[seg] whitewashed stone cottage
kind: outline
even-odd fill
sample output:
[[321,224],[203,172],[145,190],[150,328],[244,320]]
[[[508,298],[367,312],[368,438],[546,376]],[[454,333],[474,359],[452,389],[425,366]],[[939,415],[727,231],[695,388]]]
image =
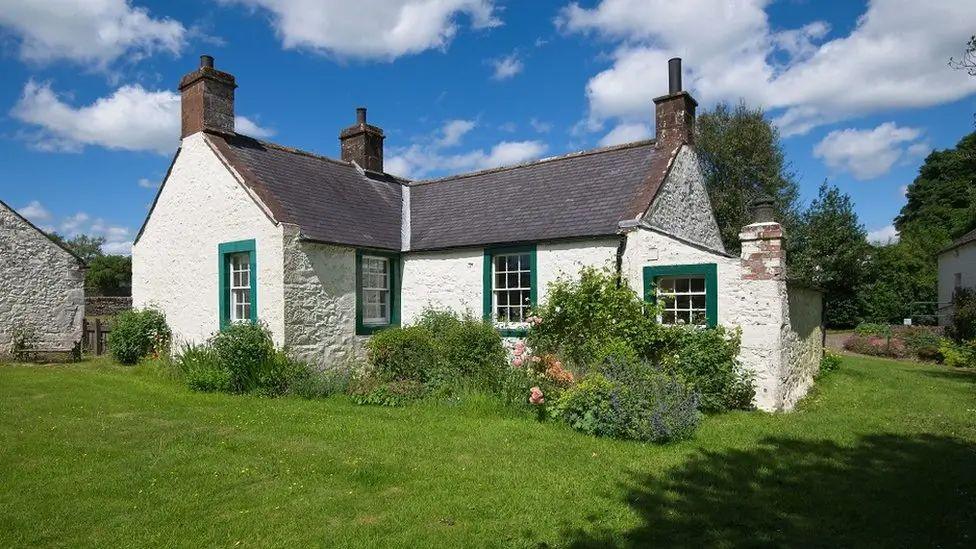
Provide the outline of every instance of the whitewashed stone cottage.
[[4,202],[0,201],[0,355],[5,356],[12,350],[16,339],[20,345],[27,344],[27,351],[47,353],[70,353],[82,340],[82,324],[85,307],[84,280],[85,265],[83,261],[72,252],[59,244]]
[[214,69],[212,57],[202,56],[200,68],[182,78],[182,142],[133,248],[133,305],[161,307],[179,339],[200,341],[231,321],[259,319],[267,323],[276,341],[306,359],[326,366],[361,348],[362,338],[382,328],[411,322],[428,306],[474,312],[494,319],[505,335],[517,337],[530,308],[544,299],[548,282],[577,274],[582,266],[612,267],[649,299],[663,298],[667,305],[661,321],[742,327],[742,363],[756,373],[757,405],[766,410],[789,409],[810,387],[822,353],[819,293],[787,288],[781,227],[768,216],[742,229],[742,258],[725,253],[692,147],[696,101],[680,87],[680,60],[672,60],[670,93],[655,100],[657,139],[565,155],[524,164],[425,181],[408,181],[383,172],[383,130],[367,123],[365,109],[358,109],[356,123],[340,133],[341,159],[334,159],[254,139],[234,132],[234,76]]

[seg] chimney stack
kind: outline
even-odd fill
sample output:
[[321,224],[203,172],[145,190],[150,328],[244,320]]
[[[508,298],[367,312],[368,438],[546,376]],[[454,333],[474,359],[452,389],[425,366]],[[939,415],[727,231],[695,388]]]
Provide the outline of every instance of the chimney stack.
[[671,58],[668,63],[669,75],[669,94],[654,99],[655,107],[656,139],[658,145],[673,148],[683,143],[693,144],[694,136],[695,114],[697,103],[690,94],[682,90],[681,58]]
[[356,109],[356,124],[341,131],[340,135],[341,155],[342,160],[355,163],[363,169],[376,172],[383,172],[383,145],[384,135],[382,130],[378,127],[367,124],[366,108],[362,107]]
[[227,133],[234,133],[234,91],[237,86],[233,75],[214,69],[214,58],[208,55],[200,55],[200,68],[185,75],[180,81],[179,88],[181,95],[181,117],[182,125],[181,138],[205,130],[209,130]]
[[753,222],[741,229],[739,236],[741,247],[741,261],[744,269],[743,278],[750,280],[785,280],[786,272],[786,263],[783,227],[775,220],[774,199],[769,196],[759,196],[752,203]]

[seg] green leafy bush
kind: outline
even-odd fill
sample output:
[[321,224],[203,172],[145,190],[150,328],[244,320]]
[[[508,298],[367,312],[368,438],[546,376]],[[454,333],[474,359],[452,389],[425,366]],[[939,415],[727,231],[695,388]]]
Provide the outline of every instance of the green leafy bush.
[[870,323],[862,323],[856,326],[855,331],[856,334],[863,336],[890,337],[892,334],[891,326],[886,324]]
[[356,378],[357,368],[347,364],[321,370],[308,370],[307,375],[296,376],[289,380],[288,394],[306,398],[322,398],[349,392]]
[[216,354],[210,346],[204,345],[185,344],[180,351],[175,362],[187,386],[194,390],[204,392],[231,392],[232,388],[231,381],[232,376],[231,371],[221,365]]
[[147,309],[125,311],[116,316],[108,339],[109,347],[115,359],[122,364],[133,364],[150,355],[157,357],[168,353],[172,334],[166,322],[164,313],[156,309],[146,308]]
[[819,375],[823,375],[835,371],[839,369],[842,361],[841,357],[837,354],[829,350],[825,350],[819,366]]
[[615,274],[605,269],[583,268],[578,277],[570,280],[560,279],[548,285],[546,303],[536,311],[542,322],[535,325],[528,334],[527,343],[536,352],[541,354],[550,353],[560,356],[572,367],[580,369],[593,362],[599,353],[615,342],[628,342],[639,354],[647,356],[646,345],[655,341],[654,333],[657,329],[656,316],[629,286],[626,280],[619,280]]
[[698,409],[698,394],[681,380],[645,362],[626,362],[611,359],[597,371],[592,371],[558,397],[551,413],[576,429],[593,435],[645,441],[660,442],[682,439],[692,435],[700,423],[701,415]]
[[946,336],[958,343],[969,341],[976,339],[976,290],[969,288],[961,288],[955,291],[953,298],[953,313],[946,328]]
[[406,326],[386,329],[374,334],[366,344],[368,359],[373,375],[385,382],[410,380],[422,383],[442,378],[444,374],[444,365],[441,360],[431,331],[423,326]]
[[506,366],[506,353],[499,333],[490,322],[474,317],[469,313],[459,317],[455,312],[429,309],[422,313],[416,325],[430,332],[439,358],[438,364],[442,365],[447,375],[471,379],[486,387],[497,387]]
[[415,380],[403,379],[390,381],[374,376],[368,376],[358,380],[352,387],[350,393],[356,403],[364,405],[374,405],[395,407],[404,405],[422,399],[426,394],[428,390],[424,383]]
[[920,360],[937,361],[941,359],[940,346],[941,338],[936,328],[923,326],[903,326],[895,329],[893,333],[899,339],[903,341],[909,353]]
[[976,367],[976,340],[960,343],[954,341],[946,338],[941,341],[940,348],[940,352],[945,364],[948,366],[958,368],[971,368]]
[[275,349],[269,330],[262,324],[236,323],[217,333],[204,345],[184,345],[176,361],[176,365],[188,386],[194,390],[239,393],[253,393],[275,396],[290,392],[292,386],[306,382],[311,372],[304,363],[291,359],[284,351]]
[[664,344],[660,360],[663,368],[689,383],[700,394],[702,410],[708,412],[720,412],[733,409],[750,409],[755,395],[752,378],[739,364],[740,335],[738,331],[731,332],[722,327],[707,329],[683,326],[675,326],[662,329]]

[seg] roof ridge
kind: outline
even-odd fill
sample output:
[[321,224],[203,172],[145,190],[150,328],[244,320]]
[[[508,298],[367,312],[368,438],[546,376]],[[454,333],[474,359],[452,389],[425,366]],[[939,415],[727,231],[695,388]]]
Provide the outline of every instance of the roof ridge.
[[564,160],[577,158],[654,144],[654,138],[626,143],[577,151],[511,165],[492,168],[458,174],[432,179],[414,181],[410,182],[410,186],[417,186],[437,183],[494,173],[513,170],[526,167]]

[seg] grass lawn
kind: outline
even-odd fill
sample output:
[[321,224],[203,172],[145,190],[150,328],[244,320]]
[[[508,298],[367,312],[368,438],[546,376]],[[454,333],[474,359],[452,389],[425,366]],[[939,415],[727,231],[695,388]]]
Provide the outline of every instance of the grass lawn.
[[794,414],[736,413],[708,418],[692,441],[660,446],[591,438],[478,401],[389,409],[357,406],[340,398],[318,401],[195,394],[143,367],[131,369],[100,361],[68,366],[0,366],[0,546],[534,546],[732,546],[753,545],[834,546],[976,546],[976,374],[934,366],[847,356],[841,369],[827,377]]

